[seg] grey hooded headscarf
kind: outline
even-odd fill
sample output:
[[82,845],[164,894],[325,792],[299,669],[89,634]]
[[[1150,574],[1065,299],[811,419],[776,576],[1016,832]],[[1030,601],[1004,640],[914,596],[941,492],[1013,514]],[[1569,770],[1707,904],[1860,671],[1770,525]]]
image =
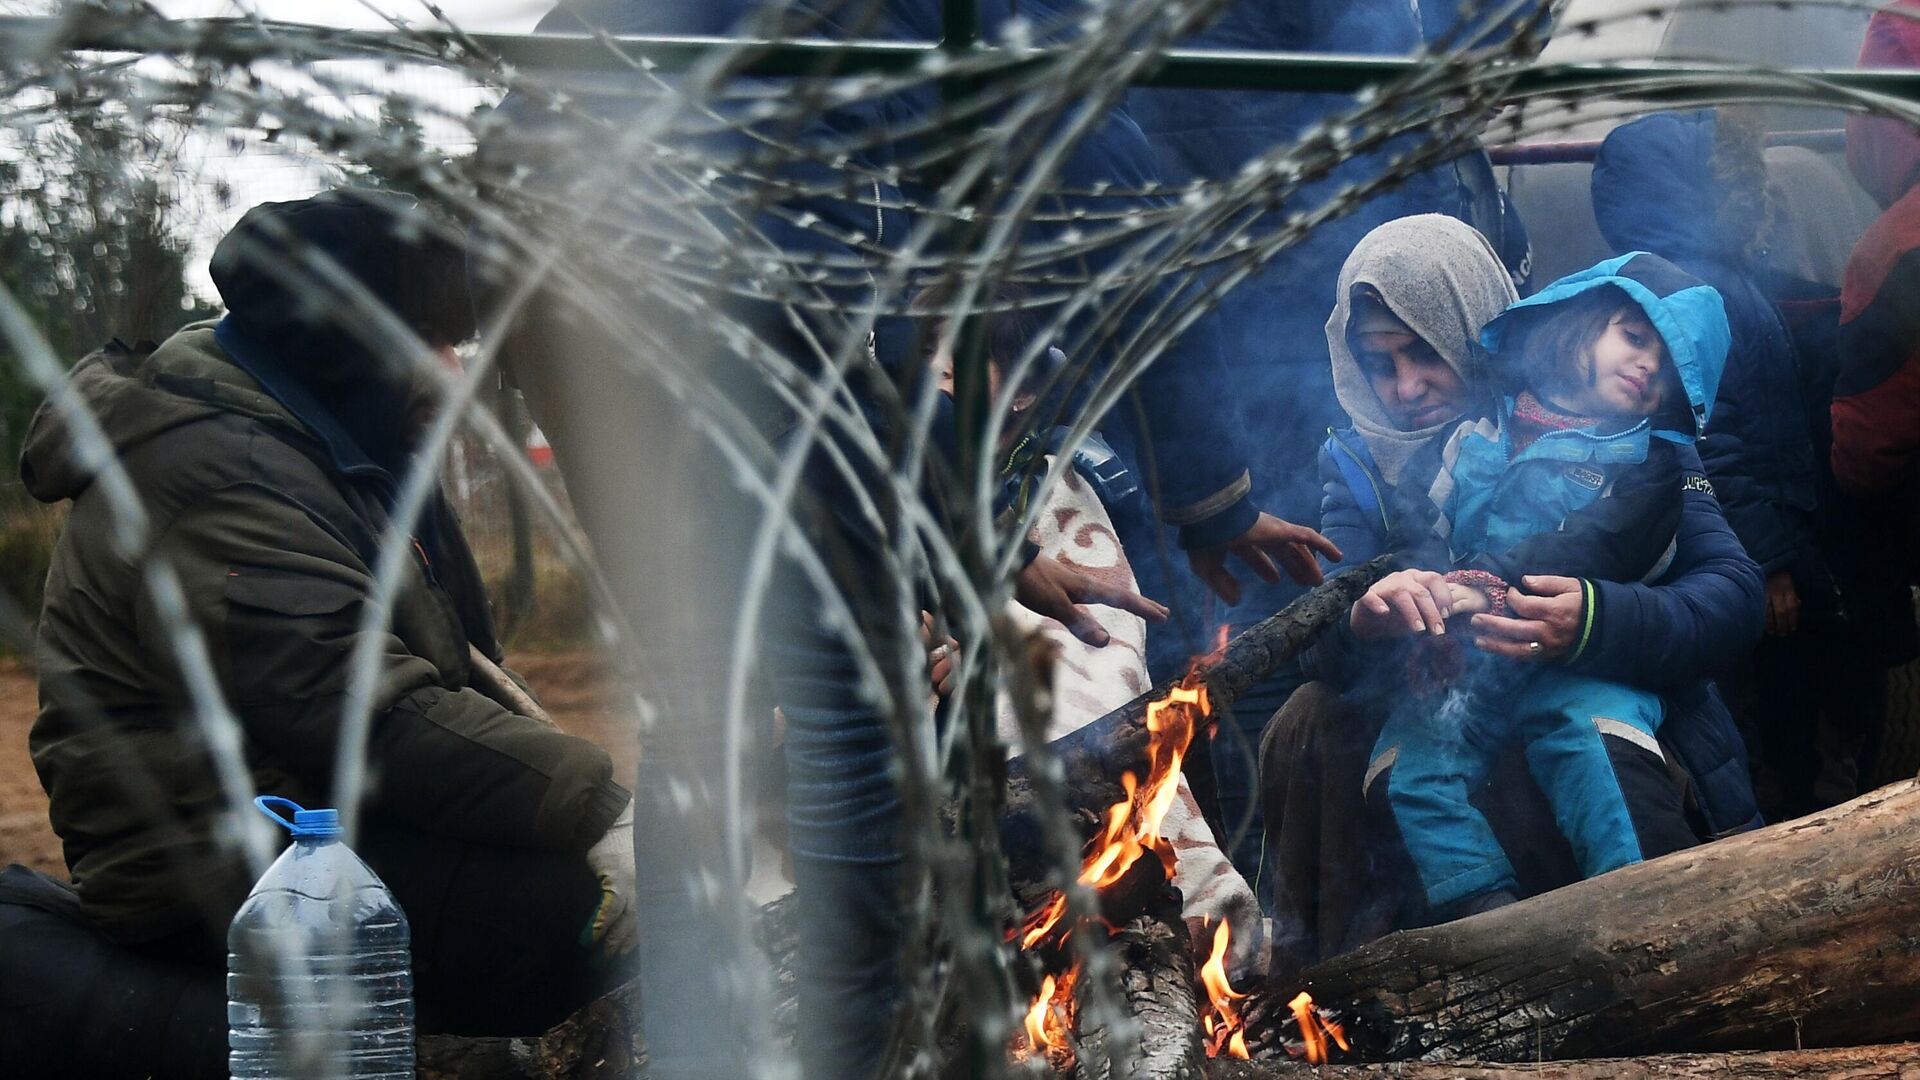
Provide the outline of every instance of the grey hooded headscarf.
[[1424,214],[1387,221],[1364,236],[1345,261],[1338,281],[1336,305],[1326,325],[1336,395],[1388,483],[1397,483],[1402,466],[1428,439],[1457,422],[1456,418],[1416,431],[1400,431],[1393,423],[1351,351],[1347,337],[1355,286],[1369,286],[1406,326],[1432,347],[1473,390],[1486,373],[1474,360],[1479,330],[1518,298],[1507,271],[1482,233],[1457,219],[1437,214]]

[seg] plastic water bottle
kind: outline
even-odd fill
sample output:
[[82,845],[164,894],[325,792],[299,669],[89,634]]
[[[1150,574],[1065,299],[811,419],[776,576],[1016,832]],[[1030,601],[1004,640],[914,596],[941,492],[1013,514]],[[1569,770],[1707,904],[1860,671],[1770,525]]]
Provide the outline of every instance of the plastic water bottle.
[[[230,925],[228,972],[229,1069],[234,1080],[412,1079],[416,1060],[408,920],[388,890],[370,868],[340,840],[341,828],[336,809],[305,810],[285,798],[261,796],[255,806],[290,831],[295,841],[262,876]],[[292,811],[291,820],[275,810],[277,806]]]

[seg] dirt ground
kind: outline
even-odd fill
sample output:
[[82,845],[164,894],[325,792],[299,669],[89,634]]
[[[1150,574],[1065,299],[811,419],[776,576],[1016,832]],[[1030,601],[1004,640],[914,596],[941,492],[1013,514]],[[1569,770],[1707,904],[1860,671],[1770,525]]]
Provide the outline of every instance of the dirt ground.
[[[0,865],[17,862],[64,878],[65,868],[58,841],[48,824],[46,800],[26,749],[29,729],[37,709],[36,685],[32,669],[15,660],[0,659]],[[615,760],[617,778],[631,778],[639,754],[631,720],[619,709],[614,686],[597,657],[589,651],[511,655],[509,661],[534,687],[561,729],[589,738],[606,748]]]

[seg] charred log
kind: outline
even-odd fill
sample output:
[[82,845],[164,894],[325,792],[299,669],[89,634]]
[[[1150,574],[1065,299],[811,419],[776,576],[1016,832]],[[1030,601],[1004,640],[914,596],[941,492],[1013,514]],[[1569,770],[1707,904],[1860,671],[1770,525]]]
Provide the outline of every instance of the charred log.
[[1080,1029],[1076,1047],[1075,1080],[1202,1080],[1206,1061],[1199,1028],[1200,994],[1195,986],[1192,944],[1181,916],[1179,892],[1163,885],[1143,900],[1143,909],[1119,927],[1110,940],[1120,966],[1120,996],[1131,1021],[1137,1045],[1118,1046],[1112,1032],[1091,1024],[1092,1010],[1085,1005],[1085,985],[1081,986]]
[[[1213,710],[1218,713],[1309,645],[1326,627],[1345,616],[1356,599],[1388,569],[1388,560],[1384,556],[1342,573],[1305,594],[1278,613],[1243,632],[1227,644],[1223,654],[1205,668],[1204,676]],[[1159,685],[1089,725],[1049,744],[1058,765],[1068,808],[1084,836],[1092,836],[1105,809],[1124,797],[1122,773],[1145,774],[1150,734],[1146,727],[1147,706],[1166,697],[1175,683]],[[1025,908],[1035,906],[1050,889],[1038,794],[1022,758],[1010,762],[1001,833],[1016,897]]]
[[1912,841],[1920,810],[1920,782],[1906,780],[1822,813],[1674,854],[1445,926],[1401,932],[1308,970],[1302,976],[1315,1001],[1343,1013],[1360,1060],[1455,1059],[1526,1061],[1673,1052],[1836,1046],[1903,1040],[1920,1033],[1920,847]]
[[1920,1071],[1920,1043],[1794,1051],[1760,1051],[1506,1064],[1471,1062],[1309,1066],[1303,1063],[1244,1062],[1222,1059],[1209,1063],[1209,1080],[1677,1080],[1906,1080]]

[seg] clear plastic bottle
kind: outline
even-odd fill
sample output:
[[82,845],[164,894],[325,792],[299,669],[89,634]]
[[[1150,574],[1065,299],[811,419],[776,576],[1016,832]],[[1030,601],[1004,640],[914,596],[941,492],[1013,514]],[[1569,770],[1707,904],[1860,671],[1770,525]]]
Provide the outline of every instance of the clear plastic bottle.
[[[384,884],[341,840],[337,810],[306,810],[285,799],[262,795],[255,806],[290,831],[295,841],[262,876],[230,925],[228,972],[229,1069],[234,1080],[337,1078],[344,1080],[410,1080],[414,1076],[415,1038],[408,920]],[[292,811],[291,820],[275,810],[276,806]]]

